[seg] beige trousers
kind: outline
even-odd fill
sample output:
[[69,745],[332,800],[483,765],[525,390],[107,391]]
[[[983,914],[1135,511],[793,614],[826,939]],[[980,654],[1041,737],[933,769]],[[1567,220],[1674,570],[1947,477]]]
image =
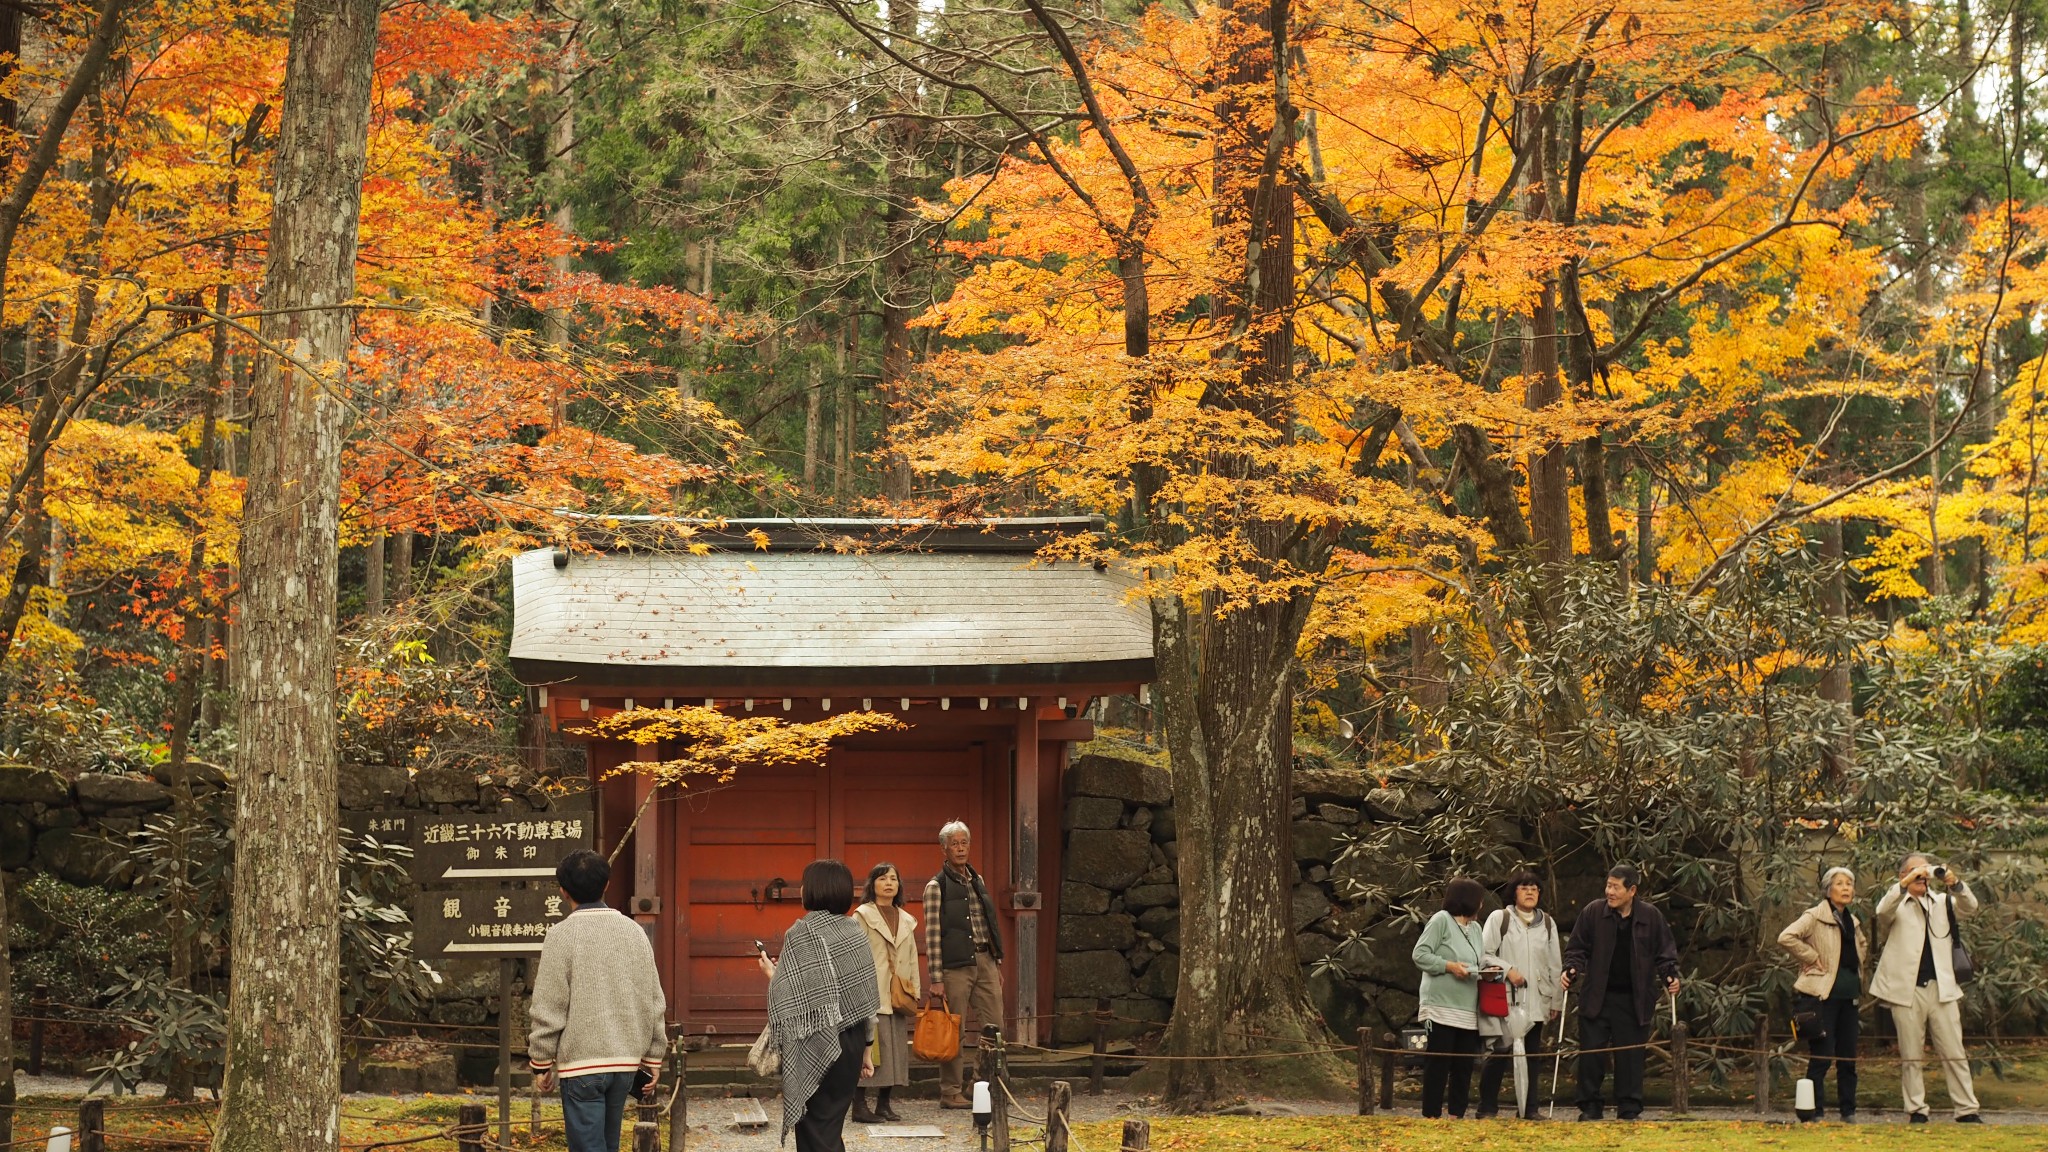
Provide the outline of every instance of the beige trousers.
[[1923,1115],[1929,1113],[1925,1088],[1926,1042],[1931,1038],[1935,1059],[1942,1064],[1950,1098],[1958,1117],[1980,1111],[1964,1046],[1959,1001],[1940,1003],[1937,982],[1916,987],[1913,1004],[1889,1005],[1899,1041],[1903,1103],[1907,1113]]
[[[966,1037],[978,1037],[983,1024],[1003,1025],[1003,994],[1000,967],[988,953],[977,953],[974,966],[942,970],[942,978],[949,1009],[961,1015],[963,1032],[962,1056],[967,1051]],[[941,1065],[941,1086],[963,1085],[962,1059],[958,1058]]]

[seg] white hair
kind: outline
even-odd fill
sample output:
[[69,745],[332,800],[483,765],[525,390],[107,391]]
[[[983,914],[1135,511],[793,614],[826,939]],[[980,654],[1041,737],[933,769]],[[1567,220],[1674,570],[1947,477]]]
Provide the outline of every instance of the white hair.
[[1827,893],[1831,887],[1834,879],[1838,876],[1847,876],[1853,880],[1855,879],[1855,874],[1852,869],[1842,866],[1836,866],[1827,870],[1821,878],[1820,887],[1823,894]]
[[953,820],[943,825],[939,832],[939,842],[942,847],[947,846],[950,840],[957,835],[963,835],[971,838],[971,831],[965,822],[958,820]]

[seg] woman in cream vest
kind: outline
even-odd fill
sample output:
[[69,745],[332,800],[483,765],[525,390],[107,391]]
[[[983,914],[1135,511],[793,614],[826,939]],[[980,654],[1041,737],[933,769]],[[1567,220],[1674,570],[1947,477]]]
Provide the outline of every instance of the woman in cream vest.
[[[856,1096],[852,1118],[858,1124],[901,1120],[891,1105],[891,1090],[909,1084],[911,1030],[914,1025],[914,1011],[897,1010],[895,988],[906,988],[909,1003],[915,1005],[921,994],[917,956],[921,921],[901,907],[901,875],[892,863],[877,863],[868,876],[862,901],[853,914],[866,933],[876,973],[880,1003],[879,1027],[872,1057],[873,1073],[861,1081],[862,1091]],[[877,1089],[874,1107],[868,1105],[865,1088]]]

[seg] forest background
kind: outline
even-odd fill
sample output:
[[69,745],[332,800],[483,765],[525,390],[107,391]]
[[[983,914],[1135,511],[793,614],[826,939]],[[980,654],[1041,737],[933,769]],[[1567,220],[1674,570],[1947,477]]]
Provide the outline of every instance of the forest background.
[[[340,489],[339,751],[342,761],[492,767],[516,760],[521,694],[504,664],[510,555],[619,524],[608,516],[1103,514],[1109,530],[1056,550],[1137,573],[1161,658],[1152,704],[1118,703],[1119,734],[1165,756],[1179,802],[1184,963],[1169,1048],[1209,1055],[1324,1034],[1287,924],[1289,775],[1303,758],[1360,769],[1405,804],[1349,845],[1360,944],[1320,963],[1340,975],[1381,923],[1414,923],[1444,875],[1583,856],[1643,861],[1700,955],[1686,1009],[1709,1030],[1742,1035],[1787,983],[1764,951],[1764,913],[1808,891],[1816,852],[1852,859],[1874,880],[1903,847],[1938,846],[1994,895],[1979,1021],[2011,1032],[2048,1019],[2048,934],[2029,904],[2048,767],[2048,568],[2042,520],[2046,5],[1971,3],[1248,0],[1138,4],[402,0],[382,5],[372,76]],[[0,209],[0,572],[0,742],[15,759],[63,771],[158,768],[185,786],[154,841],[175,929],[136,964],[163,972],[145,1009],[187,1059],[227,959],[189,863],[225,829],[190,800],[192,766],[234,757],[242,499],[265,350],[263,286],[290,6],[261,0],[0,0],[0,138],[11,164]],[[1186,1063],[1172,1074],[1175,1098],[1194,1105],[1230,1090],[1220,1064]],[[389,988],[407,968],[370,942],[356,965]]]

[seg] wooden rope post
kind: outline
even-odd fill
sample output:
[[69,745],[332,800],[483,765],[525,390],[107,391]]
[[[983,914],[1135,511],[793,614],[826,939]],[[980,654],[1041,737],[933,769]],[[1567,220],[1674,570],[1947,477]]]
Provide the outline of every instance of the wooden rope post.
[[1673,1081],[1671,1113],[1675,1116],[1686,1116],[1689,1112],[1689,1092],[1690,1072],[1687,1045],[1689,1037],[1689,1028],[1682,1020],[1673,1026],[1671,1038],[1671,1052]]
[[86,1100],[81,1104],[76,1146],[79,1152],[105,1152],[106,1141],[105,1122],[106,1098],[94,1097]]
[[1398,1047],[1398,1038],[1392,1033],[1382,1033],[1382,1056],[1379,1106],[1383,1110],[1392,1111],[1393,1107],[1395,1076]]
[[1007,1072],[1003,1036],[999,1026],[990,1024],[982,1027],[982,1051],[987,1063],[991,1095],[990,1147],[996,1152],[1011,1152],[1011,1142],[1008,1109]]
[[512,1121],[511,1054],[514,1002],[518,992],[518,982],[515,971],[516,958],[507,956],[500,959],[498,994],[498,1061],[496,1075],[497,1097],[497,1142],[502,1147],[510,1147]]
[[36,984],[33,989],[30,1004],[32,1016],[30,1027],[27,1071],[30,1076],[40,1076],[43,1072],[43,1058],[45,1019],[48,1015],[50,1006],[49,988],[44,984]]
[[1769,1112],[1769,1099],[1771,1087],[1771,1074],[1768,1017],[1760,1016],[1757,1022],[1755,1041],[1756,1080],[1754,1109],[1756,1113],[1763,1114]]
[[458,1120],[455,1134],[458,1152],[482,1152],[486,1130],[487,1115],[485,1106],[480,1103],[462,1104],[458,1111]]
[[1370,1058],[1371,1054],[1370,1033],[1369,1028],[1361,1027],[1356,1031],[1357,1049],[1356,1060],[1358,1087],[1358,1116],[1369,1116],[1374,1113],[1375,1107]]
[[679,1032],[671,1049],[672,1099],[669,1118],[669,1152],[686,1152],[688,1125],[687,1086],[688,1066],[687,1034]]
[[1107,998],[1097,998],[1094,1014],[1093,1046],[1089,1095],[1101,1095],[1104,1090],[1108,1029],[1111,1019],[1111,1001]]
[[650,1099],[642,1098],[637,1105],[637,1118],[634,1124],[632,1144],[633,1152],[661,1152],[661,1136],[658,1105]]
[[1138,1118],[1124,1120],[1121,1142],[1121,1152],[1149,1152],[1149,1119]]
[[1072,1094],[1070,1082],[1057,1080],[1051,1083],[1048,1094],[1047,1122],[1045,1140],[1045,1152],[1070,1152],[1070,1129],[1069,1112]]

